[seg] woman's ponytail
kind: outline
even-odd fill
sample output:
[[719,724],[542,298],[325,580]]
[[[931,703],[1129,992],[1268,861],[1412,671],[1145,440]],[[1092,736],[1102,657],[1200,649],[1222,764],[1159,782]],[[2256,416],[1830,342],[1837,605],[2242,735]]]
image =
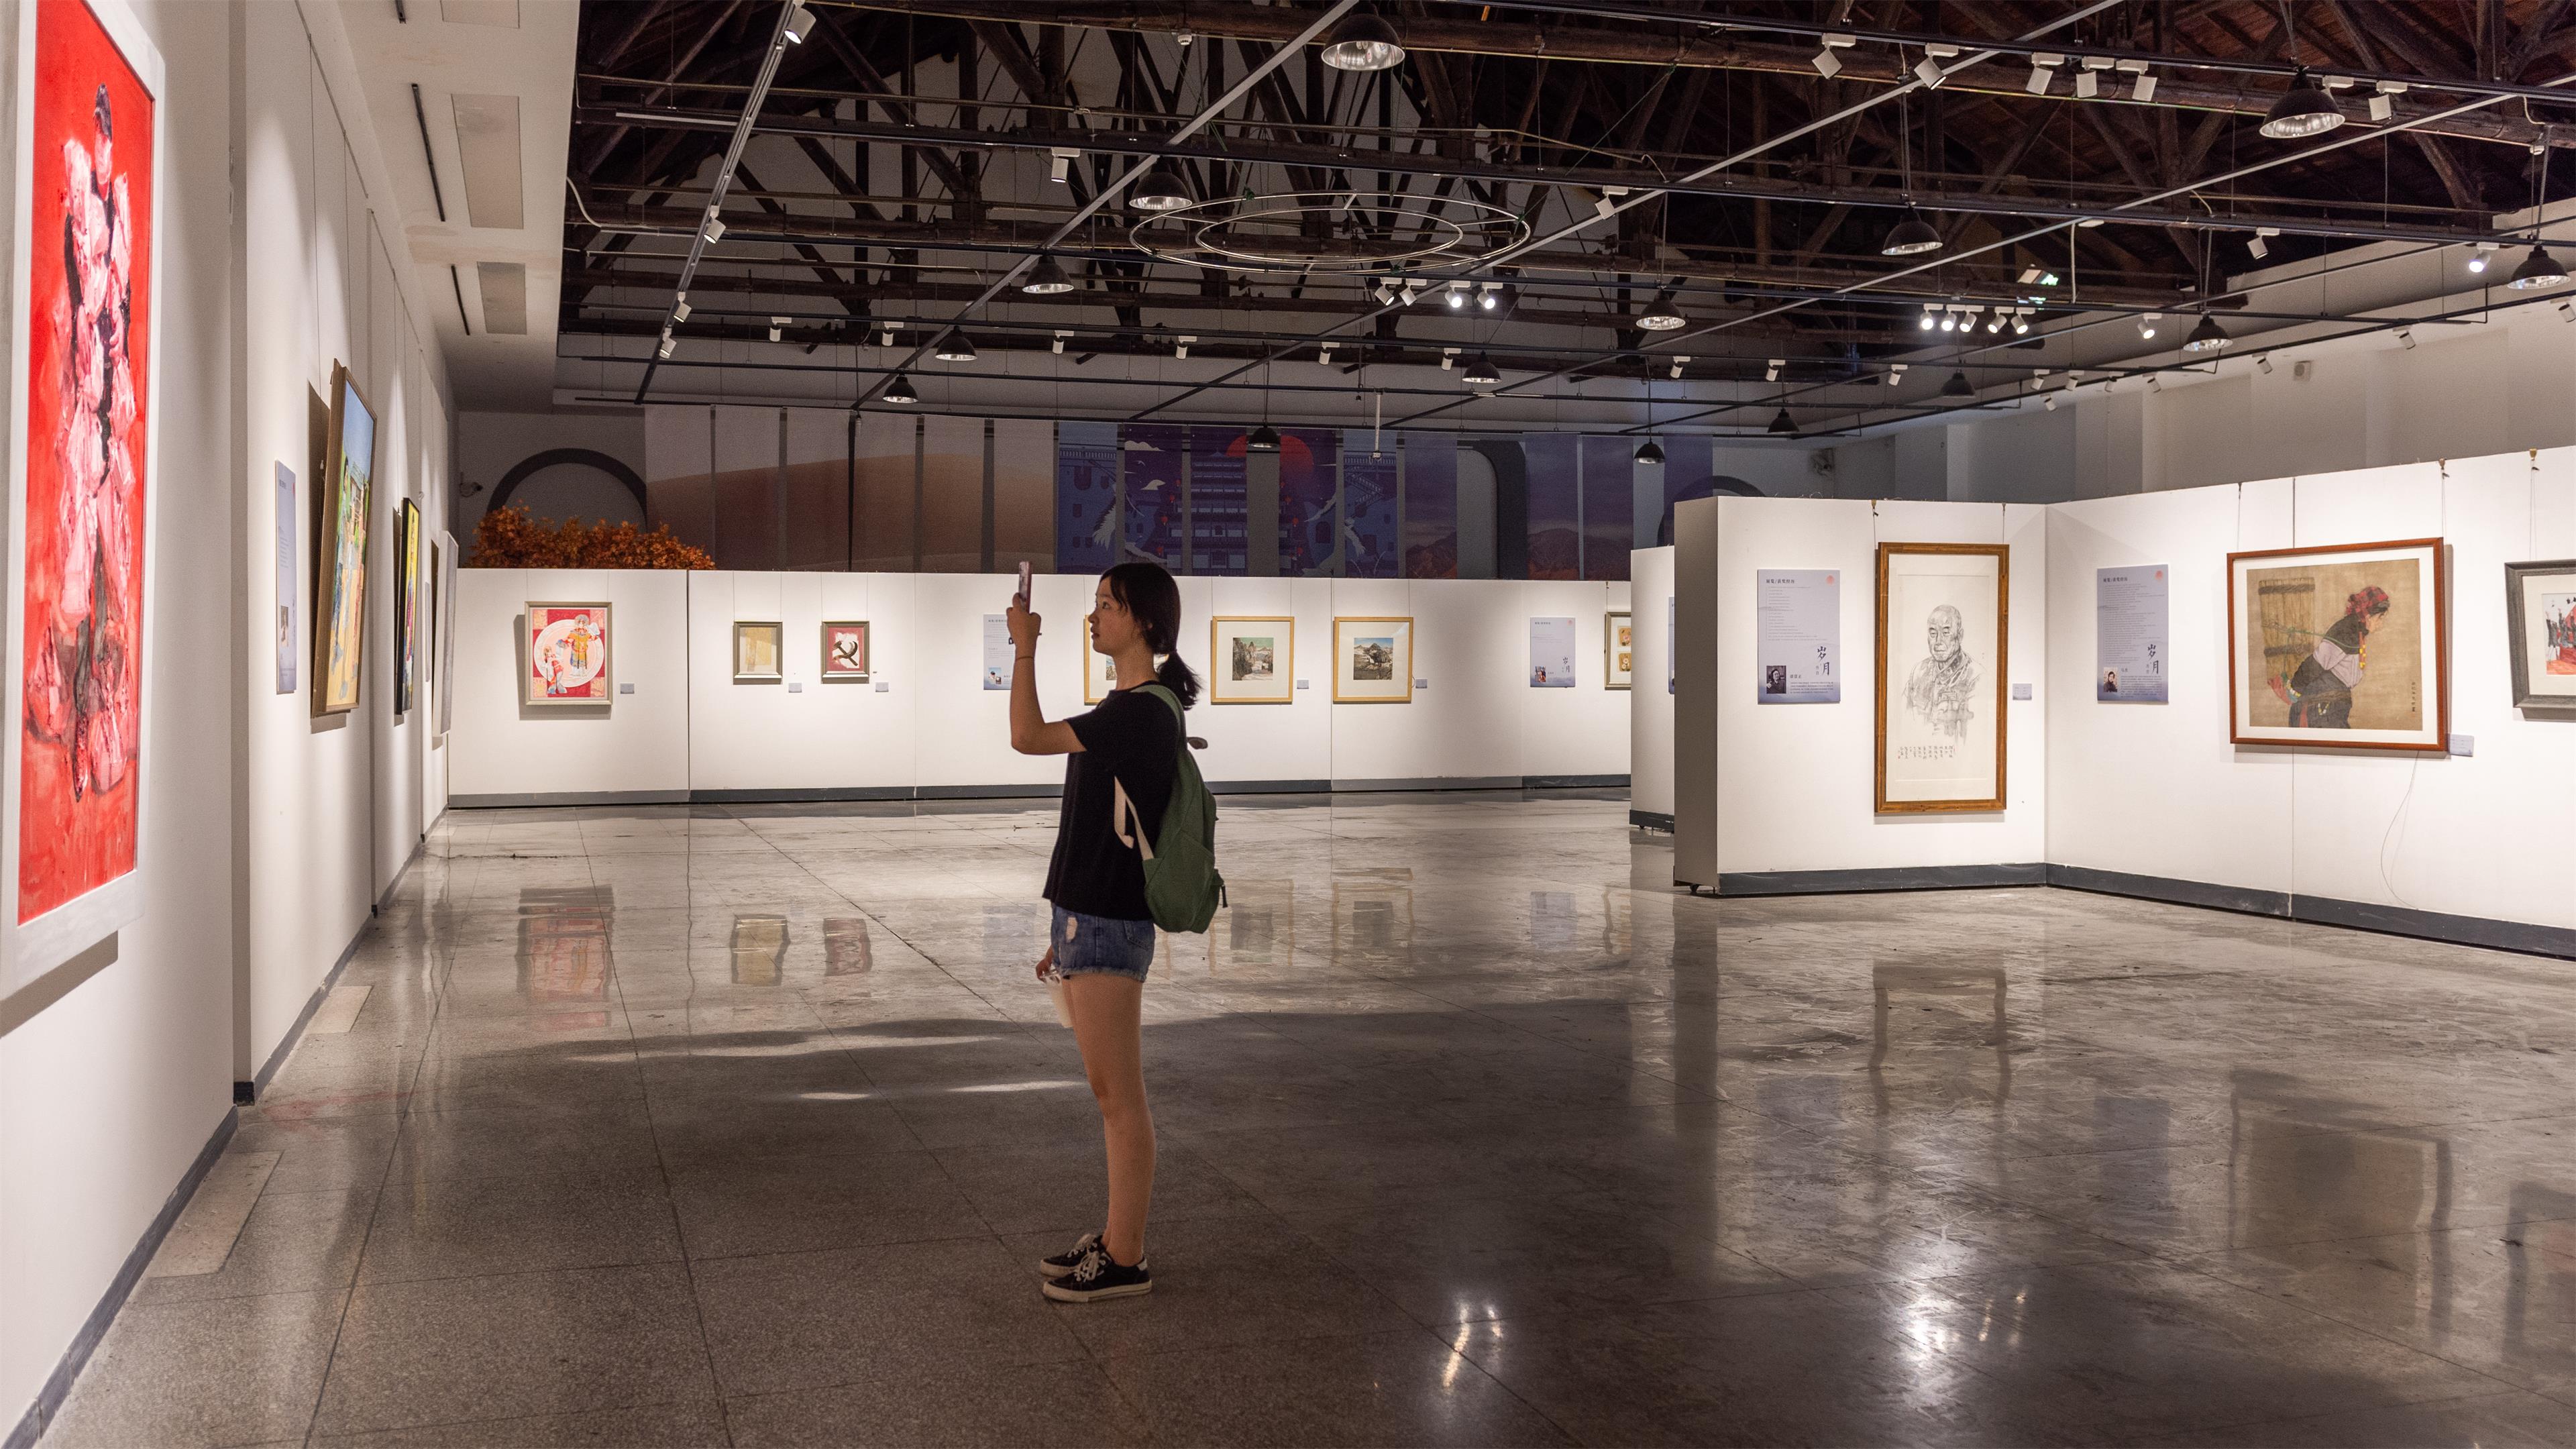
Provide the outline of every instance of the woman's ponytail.
[[1157,681],[1173,692],[1180,700],[1185,710],[1195,704],[1201,692],[1201,680],[1176,652],[1166,656],[1157,669]]

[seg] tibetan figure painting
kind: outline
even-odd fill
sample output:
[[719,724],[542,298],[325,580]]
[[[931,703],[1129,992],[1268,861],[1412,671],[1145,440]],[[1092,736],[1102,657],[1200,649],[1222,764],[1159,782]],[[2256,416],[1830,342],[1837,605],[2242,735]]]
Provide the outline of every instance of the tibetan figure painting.
[[121,6],[39,0],[14,78],[29,127],[18,164],[29,228],[20,238],[23,402],[11,446],[24,457],[23,490],[0,515],[16,519],[23,552],[23,587],[16,619],[21,710],[15,724],[13,927],[2,991],[80,951],[139,913],[139,776],[143,750],[147,515],[151,481],[156,162],[161,61]]
[[1876,812],[1880,813],[1994,811],[2004,809],[2008,616],[2008,553],[2005,545],[1882,543],[1878,549],[1876,731]]
[[2229,558],[2232,743],[2437,751],[2445,749],[2447,664],[2444,652],[2444,559],[2441,541],[2431,540],[2232,553]]
[[2514,708],[2576,711],[2576,559],[2507,564],[2507,608]]
[[317,531],[314,714],[346,713],[357,706],[362,678],[364,605],[376,420],[345,367],[335,365],[328,453],[320,490],[322,511]]
[[609,706],[613,691],[610,664],[610,607],[605,603],[530,603],[524,613],[525,651],[522,700],[530,706]]

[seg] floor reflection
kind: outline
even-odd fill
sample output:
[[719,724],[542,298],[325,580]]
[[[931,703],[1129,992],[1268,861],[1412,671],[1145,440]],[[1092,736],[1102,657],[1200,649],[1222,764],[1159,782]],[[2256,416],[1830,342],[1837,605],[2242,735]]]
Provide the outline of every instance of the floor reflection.
[[782,982],[789,941],[789,922],[782,914],[735,915],[730,935],[731,979],[736,985],[775,986]]

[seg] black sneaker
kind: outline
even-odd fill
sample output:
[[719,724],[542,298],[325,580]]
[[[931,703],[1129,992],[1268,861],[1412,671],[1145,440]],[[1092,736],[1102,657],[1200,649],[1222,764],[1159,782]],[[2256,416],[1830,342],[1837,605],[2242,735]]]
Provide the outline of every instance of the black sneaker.
[[1132,1265],[1120,1265],[1111,1258],[1104,1245],[1095,1242],[1066,1276],[1042,1283],[1042,1292],[1049,1298],[1060,1302],[1081,1303],[1101,1299],[1145,1294],[1151,1291],[1152,1283],[1149,1268],[1142,1262]]
[[1084,1258],[1100,1244],[1101,1234],[1097,1232],[1085,1233],[1068,1251],[1040,1259],[1038,1267],[1041,1275],[1050,1280],[1061,1279],[1072,1273],[1080,1265]]

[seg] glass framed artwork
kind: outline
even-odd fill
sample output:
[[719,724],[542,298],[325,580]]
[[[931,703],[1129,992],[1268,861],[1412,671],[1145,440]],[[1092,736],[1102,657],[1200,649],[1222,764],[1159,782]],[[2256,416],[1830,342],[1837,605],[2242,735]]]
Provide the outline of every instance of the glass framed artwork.
[[2446,555],[2440,538],[2229,553],[2228,625],[2232,743],[2434,752],[2447,749]]
[[1634,632],[1631,612],[1625,611],[1611,611],[1605,615],[1604,635],[1605,649],[1604,688],[1611,690],[1627,690],[1633,687],[1634,658]]
[[2508,634],[2515,708],[2576,711],[2576,559],[2506,564]]
[[531,707],[580,706],[609,706],[613,693],[610,648],[610,606],[606,603],[532,603],[525,605],[522,700]]
[[825,621],[821,626],[821,679],[826,682],[867,682],[870,677],[870,627],[867,621]]
[[312,711],[317,715],[345,713],[357,708],[362,680],[364,603],[376,423],[374,415],[346,367],[335,363],[328,436],[328,454],[322,481],[322,515],[317,535],[315,665]]
[[1875,735],[1875,811],[1880,814],[1992,811],[2004,809],[2008,651],[2008,551],[2006,545],[1881,543],[1877,551]]
[[400,501],[396,513],[394,604],[394,711],[398,716],[412,712],[416,704],[421,595],[422,516],[417,504],[407,498]]
[[733,681],[738,683],[755,682],[778,682],[783,680],[783,625],[775,621],[736,621],[733,626]]
[[1215,704],[1293,703],[1294,621],[1291,617],[1221,616],[1211,620],[1210,701]]
[[1334,703],[1410,703],[1413,684],[1413,618],[1407,617],[1337,617],[1334,621]]
[[1091,631],[1090,616],[1086,614],[1084,621],[1084,700],[1087,705],[1096,705],[1104,701],[1110,693],[1121,687],[1114,657],[1096,650]]

